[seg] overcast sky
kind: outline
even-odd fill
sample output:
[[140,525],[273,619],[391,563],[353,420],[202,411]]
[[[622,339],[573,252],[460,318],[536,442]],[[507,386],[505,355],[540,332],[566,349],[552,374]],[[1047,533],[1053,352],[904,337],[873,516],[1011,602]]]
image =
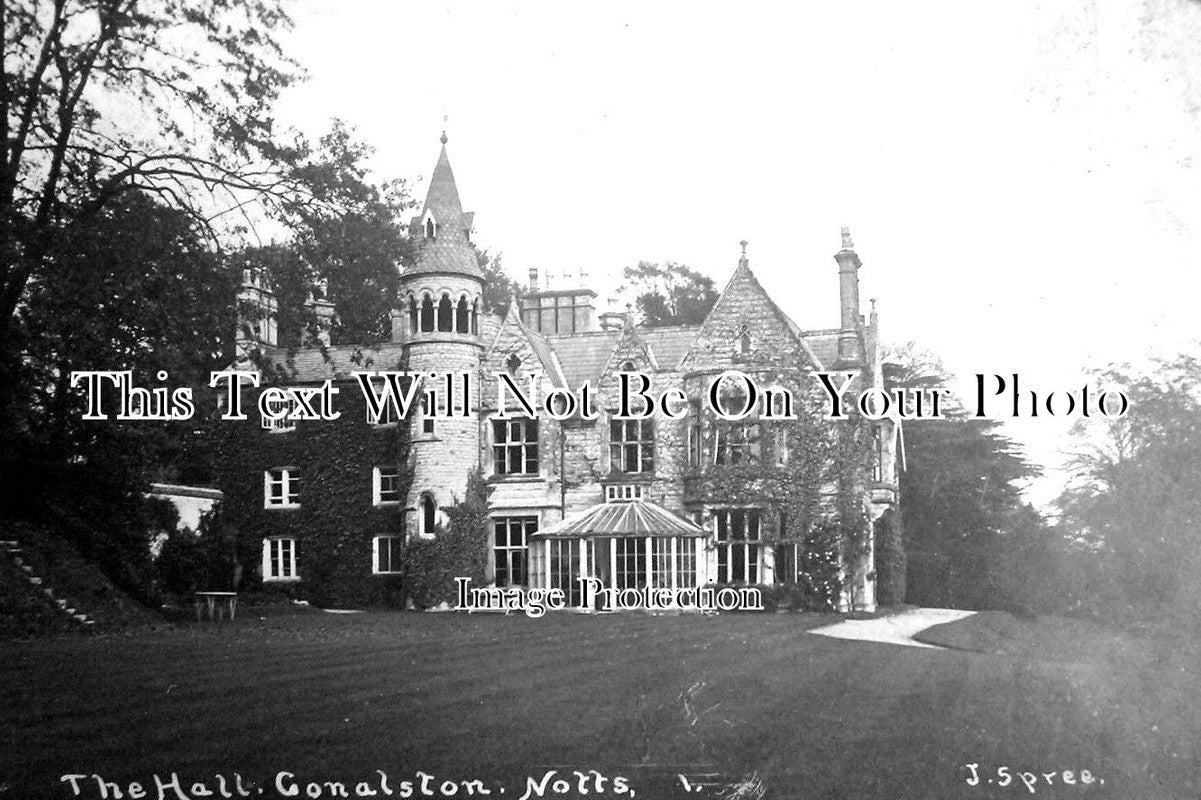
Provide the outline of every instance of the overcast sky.
[[[1199,338],[1201,191],[1196,154],[1201,143],[1201,4],[1187,0],[1009,0],[1003,3],[541,3],[308,0],[297,5],[289,49],[310,71],[310,81],[286,95],[280,119],[316,137],[341,116],[378,150],[374,165],[382,177],[412,177],[419,197],[436,158],[445,114],[451,160],[466,209],[476,211],[476,242],[503,255],[508,270],[523,282],[529,268],[579,274],[603,294],[615,286],[622,267],[644,260],[683,262],[725,284],[745,237],[753,269],[783,308],[804,328],[838,326],[836,252],[841,225],[850,226],[863,262],[861,296],[879,299],[883,336],[894,343],[915,340],[936,352],[955,375],[1020,372],[1030,388],[1078,389],[1085,367],[1178,351]],[[1010,427],[1038,460],[1053,465],[1063,444],[1064,425],[1039,420]],[[1055,492],[1049,481],[1031,495],[1041,502]]]

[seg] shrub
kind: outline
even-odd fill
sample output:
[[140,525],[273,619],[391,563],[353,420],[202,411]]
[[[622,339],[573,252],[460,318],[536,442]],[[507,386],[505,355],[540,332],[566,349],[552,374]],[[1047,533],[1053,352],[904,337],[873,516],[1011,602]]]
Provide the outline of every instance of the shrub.
[[406,595],[417,608],[429,608],[444,603],[453,603],[456,596],[455,577],[469,577],[476,586],[484,582],[487,562],[489,523],[487,500],[487,487],[478,469],[468,475],[466,495],[463,501],[446,509],[448,525],[439,527],[432,539],[414,538],[404,548],[402,581]]
[[894,509],[889,509],[875,522],[875,560],[877,575],[877,600],[879,605],[898,605],[904,602],[905,594],[907,561],[903,545],[903,536],[900,516]]

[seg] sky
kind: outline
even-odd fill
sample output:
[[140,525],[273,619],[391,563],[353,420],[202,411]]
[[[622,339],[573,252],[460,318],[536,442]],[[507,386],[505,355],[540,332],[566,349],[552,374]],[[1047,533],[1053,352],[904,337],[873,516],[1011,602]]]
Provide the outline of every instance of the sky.
[[[1191,0],[1010,0],[1004,3],[575,3],[300,0],[286,45],[310,76],[282,98],[279,120],[315,137],[340,117],[377,150],[371,166],[381,178],[410,178],[418,198],[434,165],[443,128],[464,207],[476,212],[474,237],[524,283],[531,266],[565,285],[583,280],[605,297],[618,286],[622,268],[642,260],[681,262],[725,284],[746,238],[751,267],[772,296],[803,329],[837,327],[839,228],[849,226],[862,261],[861,297],[878,299],[882,337],[893,344],[914,341],[938,355],[963,393],[974,374],[1021,374],[1022,386],[1039,392],[1080,391],[1088,368],[1180,352],[1200,340],[1201,250],[1201,3]],[[1052,472],[1028,492],[1041,505],[1057,494],[1069,420],[1040,418],[1006,422],[1006,429]]]

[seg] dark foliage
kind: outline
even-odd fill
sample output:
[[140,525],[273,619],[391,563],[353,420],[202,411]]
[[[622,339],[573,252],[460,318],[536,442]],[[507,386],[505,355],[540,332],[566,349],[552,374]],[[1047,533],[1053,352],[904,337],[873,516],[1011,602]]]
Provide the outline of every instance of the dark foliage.
[[507,274],[502,263],[502,254],[498,253],[494,255],[487,251],[482,251],[477,249],[477,259],[485,279],[482,300],[483,311],[501,316],[507,312],[511,300],[515,299],[519,300],[523,293],[521,285]]
[[637,265],[623,269],[623,275],[641,318],[641,324],[646,327],[657,327],[701,324],[719,296],[712,279],[683,265],[671,261],[661,265],[641,260]]
[[[906,560],[906,601],[917,604],[961,608],[1029,608],[1032,602],[1027,560],[1037,550],[1057,545],[1057,536],[1021,496],[1020,483],[1038,474],[1014,442],[1002,434],[994,421],[969,419],[960,408],[944,408],[948,418],[906,421],[904,429],[906,461],[900,488]],[[890,387],[944,387],[949,381],[937,361],[910,348],[886,366],[885,377]]]
[[1150,368],[1112,367],[1096,376],[1095,384],[1125,388],[1131,401],[1126,418],[1082,420],[1075,430],[1076,448],[1072,482],[1059,500],[1063,532],[1072,545],[1069,553],[1074,581],[1070,584],[1072,605],[1106,615],[1126,618],[1173,610],[1194,618],[1201,605],[1201,553],[1195,533],[1201,528],[1201,427],[1201,361],[1188,354],[1155,362]]
[[470,577],[474,587],[484,584],[490,531],[486,484],[481,473],[477,470],[469,474],[465,496],[462,501],[446,509],[448,524],[440,528],[432,539],[413,538],[406,545],[404,552],[404,572],[403,579],[406,595],[417,608],[429,608],[444,603],[454,606],[456,595],[455,577]]
[[880,605],[889,606],[901,604],[905,599],[907,561],[904,546],[904,538],[900,514],[894,509],[888,509],[874,524],[874,552],[877,577],[876,585],[877,601]]

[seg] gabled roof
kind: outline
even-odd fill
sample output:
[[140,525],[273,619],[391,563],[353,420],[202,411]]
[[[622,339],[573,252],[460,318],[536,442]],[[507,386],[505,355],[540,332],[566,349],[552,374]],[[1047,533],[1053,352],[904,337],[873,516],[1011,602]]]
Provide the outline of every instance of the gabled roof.
[[[807,342],[803,331],[783,311],[775,302],[764,288],[750,268],[748,259],[745,252],[745,242],[743,242],[744,250],[735,270],[711,309],[701,327],[700,332],[709,331],[721,315],[728,313],[725,307],[731,300],[735,287],[744,287],[757,297],[776,319],[795,339],[814,367],[820,368],[821,364]],[[687,360],[699,351],[691,347],[681,360]]]
[[527,343],[540,364],[544,373],[555,386],[564,386],[566,381],[555,355],[545,337],[524,325],[515,298],[511,298],[509,306],[503,319],[499,320],[495,327],[485,341],[488,342],[486,353],[490,359],[508,330]]

